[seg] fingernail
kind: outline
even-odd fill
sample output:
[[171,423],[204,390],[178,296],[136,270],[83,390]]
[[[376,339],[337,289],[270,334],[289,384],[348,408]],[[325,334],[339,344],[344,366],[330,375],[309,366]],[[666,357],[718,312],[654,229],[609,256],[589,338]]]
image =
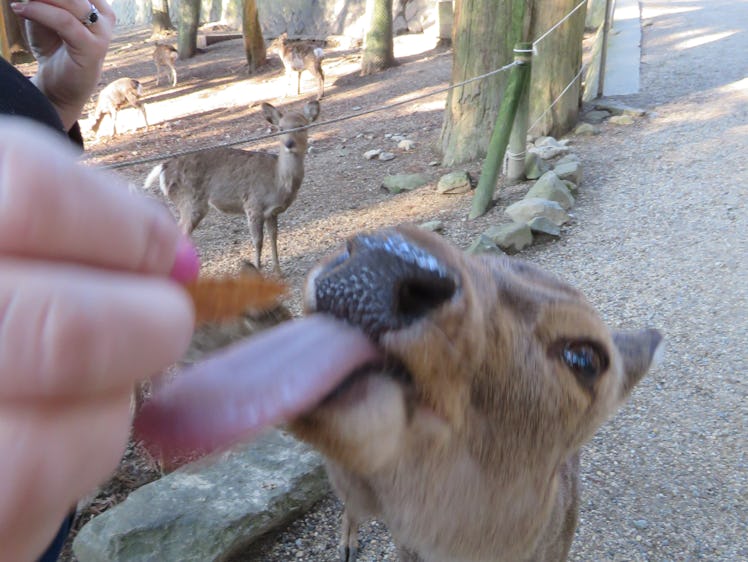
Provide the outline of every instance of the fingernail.
[[195,247],[188,237],[182,236],[179,240],[177,246],[175,260],[174,264],[170,273],[170,277],[174,280],[180,283],[185,283],[193,281],[197,278],[200,267],[200,261]]
[[18,14],[22,13],[24,9],[24,7],[23,3],[19,2],[14,2],[9,5],[11,9],[14,13]]

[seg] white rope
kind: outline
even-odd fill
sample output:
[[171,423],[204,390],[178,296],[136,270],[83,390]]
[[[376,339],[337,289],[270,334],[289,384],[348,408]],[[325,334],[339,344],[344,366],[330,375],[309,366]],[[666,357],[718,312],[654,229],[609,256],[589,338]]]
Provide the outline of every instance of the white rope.
[[557,103],[578,79],[584,70],[584,66],[583,65],[577,73],[563,90],[549,106],[535,121],[527,130],[529,132],[538,124]]
[[549,29],[538,38],[532,42],[534,54],[538,54],[536,50],[538,44],[542,41],[555,30],[573,15],[580,8],[587,3],[587,0],[581,0],[579,4],[574,8],[565,16]]
[[226,147],[252,143],[289,133],[336,123],[376,112],[388,110],[446,92],[450,90],[491,76],[508,70],[521,63],[514,61],[502,67],[468,79],[455,84],[413,97],[386,105],[323,121],[314,122],[302,127],[269,133],[262,135],[214,145],[206,147],[199,147],[165,155],[161,155],[100,166],[104,169],[114,169],[145,164],[196,153],[215,148]]

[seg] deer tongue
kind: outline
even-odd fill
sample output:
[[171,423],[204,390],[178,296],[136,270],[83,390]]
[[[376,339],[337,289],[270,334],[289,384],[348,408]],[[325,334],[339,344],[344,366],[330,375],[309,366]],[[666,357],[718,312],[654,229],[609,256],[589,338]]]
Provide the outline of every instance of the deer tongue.
[[340,321],[320,314],[282,324],[278,327],[259,334],[177,374],[174,380],[155,390],[153,396],[138,413],[135,420],[135,433],[150,447],[170,456],[195,452],[206,453],[239,440],[249,439],[270,426],[288,421],[318,404],[354,370],[380,358],[380,352],[362,332]]

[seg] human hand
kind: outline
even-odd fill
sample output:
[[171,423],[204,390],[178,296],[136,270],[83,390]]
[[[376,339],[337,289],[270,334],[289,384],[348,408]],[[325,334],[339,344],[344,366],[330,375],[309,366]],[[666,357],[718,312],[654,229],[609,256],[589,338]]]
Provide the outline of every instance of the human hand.
[[[48,97],[58,112],[67,131],[79,118],[83,107],[91,95],[100,78],[102,65],[110,42],[115,21],[115,16],[107,0],[62,0],[32,0],[26,3],[16,2],[11,3],[12,11],[25,19],[31,48],[39,64],[38,71],[31,81]],[[85,25],[80,21],[89,14],[92,5],[99,11],[98,21],[90,25]]]
[[136,381],[155,374],[179,358],[188,345],[193,327],[193,309],[187,293],[172,279],[184,280],[196,276],[196,256],[165,208],[130,192],[116,177],[78,165],[72,149],[41,126],[16,118],[0,118],[0,291],[0,522],[1,559],[19,561],[35,559],[46,547],[70,508],[111,473],[123,454],[130,428],[130,398]]

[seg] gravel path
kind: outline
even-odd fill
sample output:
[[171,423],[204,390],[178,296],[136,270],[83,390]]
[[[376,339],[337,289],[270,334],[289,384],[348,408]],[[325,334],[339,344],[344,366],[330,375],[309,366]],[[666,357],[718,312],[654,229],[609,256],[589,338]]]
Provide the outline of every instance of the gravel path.
[[[680,2],[644,0],[643,9],[642,92],[621,100],[652,111],[648,117],[629,127],[604,126],[601,135],[575,143],[585,167],[585,180],[575,212],[577,221],[560,243],[535,248],[525,255],[582,288],[611,324],[623,327],[654,326],[663,329],[669,347],[664,363],[641,384],[626,408],[600,432],[584,452],[581,522],[570,559],[581,561],[623,561],[748,560],[748,470],[746,433],[748,406],[746,387],[748,262],[745,156],[748,144],[748,3],[731,0]],[[279,535],[256,547],[251,560],[335,560],[339,503],[331,498]],[[395,559],[383,527],[375,524],[365,530],[361,561]]]

